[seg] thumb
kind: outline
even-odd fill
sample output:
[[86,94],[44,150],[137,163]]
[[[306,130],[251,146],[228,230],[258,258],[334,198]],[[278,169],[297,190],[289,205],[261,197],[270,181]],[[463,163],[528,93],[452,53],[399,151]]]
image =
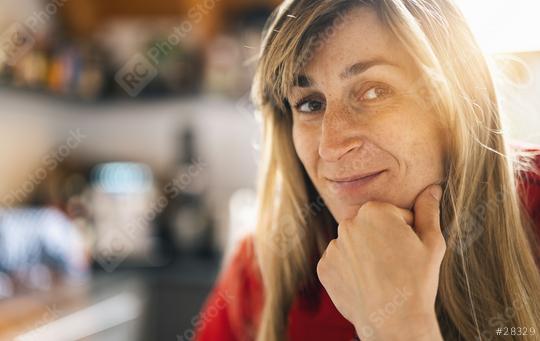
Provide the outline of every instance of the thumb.
[[414,206],[414,227],[417,234],[424,243],[428,246],[435,246],[435,243],[441,240],[442,234],[440,224],[440,202],[442,195],[442,189],[440,185],[436,184],[429,186],[420,193],[416,199]]

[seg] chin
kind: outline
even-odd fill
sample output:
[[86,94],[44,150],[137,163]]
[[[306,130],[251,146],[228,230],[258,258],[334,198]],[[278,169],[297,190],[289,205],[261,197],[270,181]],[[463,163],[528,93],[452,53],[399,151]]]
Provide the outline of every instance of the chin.
[[414,202],[414,200],[396,200],[392,198],[371,197],[354,203],[349,203],[338,200],[333,201],[331,205],[328,205],[330,211],[335,220],[339,223],[344,220],[353,218],[357,215],[358,211],[363,204],[367,202],[372,200],[386,202],[390,203],[398,207],[406,209],[411,209]]
[[352,219],[357,215],[358,211],[363,204],[371,200],[380,200],[377,196],[371,195],[367,197],[360,198],[356,198],[353,200],[336,197],[335,195],[331,195],[329,199],[325,201],[330,212],[338,224],[342,221],[348,219]]
[[350,205],[342,204],[339,207],[334,209],[330,208],[330,211],[337,222],[338,224],[342,221],[347,219],[351,219],[355,217],[358,211],[361,206],[361,204],[355,205]]

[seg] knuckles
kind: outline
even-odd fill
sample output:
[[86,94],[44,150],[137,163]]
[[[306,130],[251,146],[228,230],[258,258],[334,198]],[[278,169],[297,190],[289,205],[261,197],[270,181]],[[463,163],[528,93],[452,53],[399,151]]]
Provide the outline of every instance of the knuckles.
[[317,264],[316,271],[318,276],[322,283],[323,282],[326,274],[327,264],[326,251],[325,253],[318,262]]
[[344,220],[339,224],[337,228],[337,232],[338,238],[345,236],[350,230],[351,225],[352,221],[346,220]]
[[319,278],[324,277],[328,264],[332,257],[337,247],[336,245],[337,241],[336,239],[332,239],[329,243],[326,249],[321,257],[318,262],[316,270],[319,277]]
[[322,278],[324,277],[324,271],[325,267],[324,258],[321,258],[318,262],[317,264],[316,271],[319,278],[322,282]]
[[445,239],[443,235],[441,234],[439,234],[435,241],[435,248],[437,252],[444,256],[445,253],[447,249],[447,244]]

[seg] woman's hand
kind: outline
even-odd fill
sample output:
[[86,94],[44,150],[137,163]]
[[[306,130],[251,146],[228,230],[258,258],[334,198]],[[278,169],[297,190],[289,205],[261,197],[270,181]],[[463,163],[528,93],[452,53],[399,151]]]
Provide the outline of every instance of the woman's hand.
[[446,248],[445,241],[440,228],[440,214],[439,205],[442,192],[440,185],[431,185],[418,196],[414,205],[414,213],[391,204],[380,202],[367,202],[359,210],[355,218],[341,222],[338,228],[338,237],[330,242],[317,267],[318,276],[336,307],[344,317],[354,324],[359,337],[363,340],[442,340],[434,309],[438,285],[440,267]]

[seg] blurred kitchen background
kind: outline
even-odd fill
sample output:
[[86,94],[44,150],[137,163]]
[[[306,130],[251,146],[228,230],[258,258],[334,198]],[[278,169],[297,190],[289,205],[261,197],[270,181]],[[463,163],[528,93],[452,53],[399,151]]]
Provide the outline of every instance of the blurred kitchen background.
[[[253,229],[255,185],[258,158],[259,126],[248,94],[263,23],[280,0],[0,0],[0,340],[190,340],[198,320],[198,313],[222,263],[237,240]],[[487,54],[493,57],[511,136],[518,141],[540,144],[540,7],[536,0],[514,2],[477,0],[461,2]]]

